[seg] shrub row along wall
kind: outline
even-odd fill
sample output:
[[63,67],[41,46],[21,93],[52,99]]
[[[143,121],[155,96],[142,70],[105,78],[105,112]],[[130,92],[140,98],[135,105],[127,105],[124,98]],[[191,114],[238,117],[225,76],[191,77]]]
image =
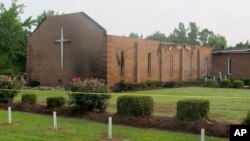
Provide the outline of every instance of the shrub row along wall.
[[155,81],[150,80],[143,82],[139,83],[135,82],[121,82],[114,85],[113,84],[112,90],[116,92],[134,91],[139,90],[144,90],[157,88],[161,88],[163,86],[163,82],[159,81]]
[[219,82],[213,79],[209,79],[205,82],[205,86],[208,87],[219,87],[217,86],[224,88],[231,88],[229,87],[236,88],[243,88],[244,86],[244,82],[241,80],[233,80],[231,83],[231,80],[227,79],[220,80]]
[[243,88],[244,84],[243,81],[239,80],[235,80],[231,82],[229,79],[225,79],[218,81],[219,80],[209,79],[205,80],[201,78],[199,79],[193,80],[175,81],[162,82],[160,81],[147,81],[139,83],[134,82],[128,83],[121,82],[116,84],[113,87],[112,85],[112,90],[116,92],[136,91],[141,90],[146,90],[158,88],[172,88],[181,87],[198,86],[215,87],[230,88],[228,87],[239,88]]

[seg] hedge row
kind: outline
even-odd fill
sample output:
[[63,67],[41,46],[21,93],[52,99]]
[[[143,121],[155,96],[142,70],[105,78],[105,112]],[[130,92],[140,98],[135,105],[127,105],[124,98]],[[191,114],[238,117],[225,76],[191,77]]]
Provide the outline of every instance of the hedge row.
[[116,92],[123,92],[128,91],[143,90],[150,89],[159,88],[163,87],[163,83],[162,81],[158,81],[146,80],[148,81],[138,83],[136,82],[120,82],[116,84],[112,87],[112,90]]
[[213,79],[209,79],[205,82],[205,86],[208,87],[216,87],[218,86],[223,88],[227,88],[231,87],[236,88],[243,88],[244,86],[244,82],[241,80],[235,80],[232,82],[231,80],[227,79],[220,80],[219,84],[217,84],[217,81]]

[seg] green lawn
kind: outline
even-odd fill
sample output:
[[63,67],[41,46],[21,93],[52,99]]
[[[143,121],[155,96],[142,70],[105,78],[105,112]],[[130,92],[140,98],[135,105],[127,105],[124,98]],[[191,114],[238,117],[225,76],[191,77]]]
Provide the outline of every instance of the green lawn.
[[[210,102],[210,111],[209,118],[214,119],[224,122],[233,123],[238,123],[242,121],[246,114],[250,109],[250,89],[236,89],[214,88],[192,87],[187,87],[183,88],[179,88],[165,89],[145,91],[133,92],[119,94],[115,93],[112,97],[109,102],[110,104],[107,110],[111,112],[116,112],[116,102],[118,95],[131,94],[149,95],[153,97],[155,105],[154,111],[154,115],[167,116],[175,116],[176,110],[176,102],[181,99],[191,98],[208,99]],[[56,91],[42,91],[35,90],[31,91],[21,92],[24,93],[38,93],[38,99],[40,102],[44,102],[48,96],[56,96],[60,95],[63,96],[68,97],[66,92]],[[20,95],[15,99],[20,101]]]
[[[3,141],[107,141],[107,125],[93,122],[81,119],[77,119],[58,117],[58,126],[59,130],[56,131],[52,130],[53,123],[52,122],[52,116],[47,116],[27,113],[17,112],[12,112],[13,120],[12,118],[13,124],[11,125],[6,124],[7,120],[7,111],[0,110],[0,140]],[[113,126],[113,133],[114,141],[198,141],[200,137],[199,135],[186,134],[171,132],[149,129],[141,129],[123,126]],[[206,137],[206,141],[226,141],[227,139],[218,138],[212,137]]]

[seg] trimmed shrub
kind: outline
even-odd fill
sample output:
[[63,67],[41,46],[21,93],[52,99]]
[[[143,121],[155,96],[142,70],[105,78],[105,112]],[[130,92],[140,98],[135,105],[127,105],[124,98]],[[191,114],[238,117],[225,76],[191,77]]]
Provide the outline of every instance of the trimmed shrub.
[[108,105],[107,100],[111,98],[111,95],[109,94],[70,94],[69,97],[70,100],[69,103],[71,107],[72,111],[85,112],[91,111],[104,112],[106,110],[107,106]]
[[244,86],[244,84],[242,80],[234,80],[232,84],[233,86],[233,88],[243,88]]
[[248,125],[250,125],[250,110],[247,114],[246,118],[243,120],[243,124]]
[[65,105],[66,101],[67,100],[63,97],[48,97],[46,101],[48,109],[49,108],[59,108]]
[[[18,92],[17,90],[21,87],[21,83],[17,82],[12,81],[14,82],[12,82],[4,80],[0,80],[0,89],[4,89],[5,90],[0,90],[0,103],[8,103],[12,102],[15,96],[17,96]],[[7,90],[9,89],[15,89],[13,90]]]
[[216,87],[217,85],[217,81],[213,79],[208,79],[205,84],[206,87]]
[[77,92],[79,93],[75,93],[69,94],[69,106],[71,107],[72,111],[82,112],[95,111],[99,112],[103,112],[106,110],[107,106],[108,105],[107,100],[111,98],[111,94],[107,94],[111,92],[109,88],[103,83],[100,80],[96,79],[89,79],[84,81],[78,80],[73,82],[71,86],[71,91],[73,92]]
[[220,83],[220,87],[225,88],[229,88],[231,85],[231,81],[228,79],[223,79],[225,80],[221,80]]
[[122,116],[129,116],[142,117],[151,116],[153,112],[153,107],[154,101],[153,103],[153,98],[149,96],[119,96],[117,100],[117,114],[121,115]]
[[244,85],[249,86],[250,82],[250,79],[239,79],[243,81]]
[[177,119],[184,120],[197,120],[202,118],[206,118],[208,117],[209,107],[209,102],[208,100],[194,99],[187,99],[185,100],[179,100],[177,103]]
[[37,98],[36,94],[23,94],[21,98],[22,104],[28,104],[32,105],[36,104]]

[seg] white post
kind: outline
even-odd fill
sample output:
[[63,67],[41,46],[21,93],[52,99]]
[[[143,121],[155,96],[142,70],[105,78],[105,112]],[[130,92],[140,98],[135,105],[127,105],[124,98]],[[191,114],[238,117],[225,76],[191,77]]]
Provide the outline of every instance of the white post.
[[8,107],[8,124],[11,124],[12,120],[11,113],[11,107]]
[[108,138],[111,139],[112,139],[112,117],[109,117],[108,120]]
[[205,82],[207,82],[207,76],[205,76]]
[[227,77],[225,74],[225,79],[226,81]]
[[205,141],[205,129],[201,129],[201,140],[199,141]]
[[213,78],[215,79],[213,80],[216,80],[215,74]]
[[57,116],[55,110],[53,113],[54,128],[54,130],[57,130]]

